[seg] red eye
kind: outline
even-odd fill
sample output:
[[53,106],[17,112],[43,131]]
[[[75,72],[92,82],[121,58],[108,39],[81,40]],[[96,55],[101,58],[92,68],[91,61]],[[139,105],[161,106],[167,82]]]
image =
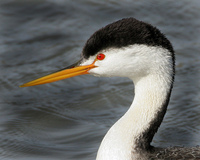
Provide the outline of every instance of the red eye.
[[103,60],[105,57],[105,55],[101,53],[97,55],[97,59],[99,60]]

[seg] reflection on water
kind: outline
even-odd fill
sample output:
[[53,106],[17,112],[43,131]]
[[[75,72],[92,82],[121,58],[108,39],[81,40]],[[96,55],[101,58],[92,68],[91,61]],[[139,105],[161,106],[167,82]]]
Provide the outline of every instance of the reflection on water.
[[117,2],[113,1],[53,1],[49,0],[45,1],[40,0],[36,1],[24,1],[12,0],[12,1],[0,1],[0,14],[1,20],[0,31],[0,66],[1,70],[0,75],[0,159],[17,159],[21,160],[44,159],[53,160],[57,159],[82,160],[94,159],[98,148],[103,136],[111,125],[127,110],[131,103],[133,98],[133,87],[132,82],[125,78],[97,78],[90,76],[81,76],[46,85],[27,88],[17,88],[20,84],[67,66],[78,59],[84,44],[87,39],[93,32],[106,24],[125,17],[133,17],[151,23],[161,29],[173,43],[176,53],[177,64],[176,75],[176,80],[167,114],[161,127],[155,137],[153,143],[157,146],[182,145],[191,146],[200,144],[200,138],[199,134],[200,130],[200,74],[199,70],[200,66],[200,48],[199,50],[200,39],[198,34],[200,30],[200,21],[195,20],[200,18],[199,12],[200,2],[196,0],[191,1],[187,0],[179,1],[175,2],[170,0],[164,1],[131,1],[125,0]]

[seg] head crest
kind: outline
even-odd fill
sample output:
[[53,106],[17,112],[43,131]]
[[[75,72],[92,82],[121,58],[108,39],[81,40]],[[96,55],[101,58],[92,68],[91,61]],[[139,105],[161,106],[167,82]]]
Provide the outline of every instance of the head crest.
[[93,34],[87,41],[83,49],[82,53],[83,57],[87,59],[88,58],[96,54],[100,51],[111,47],[116,48],[127,47],[125,46],[136,44],[143,44],[151,46],[160,46],[167,49],[171,52],[173,53],[173,49],[171,44],[163,34],[156,28],[149,24],[137,20],[133,18],[126,18],[121,20],[120,20],[110,24],[100,29]]

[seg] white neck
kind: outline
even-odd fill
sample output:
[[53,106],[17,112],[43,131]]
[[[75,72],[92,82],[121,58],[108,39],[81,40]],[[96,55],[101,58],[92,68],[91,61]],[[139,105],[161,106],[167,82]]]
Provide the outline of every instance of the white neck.
[[134,100],[128,111],[112,126],[105,136],[99,148],[96,160],[133,160],[138,159],[139,152],[143,150],[147,152],[150,147],[150,143],[154,135],[161,123],[165,113],[167,106],[171,90],[172,84],[172,76],[167,73],[163,72],[161,74],[157,74],[157,73],[149,75],[138,80],[133,79],[135,86],[135,95]]

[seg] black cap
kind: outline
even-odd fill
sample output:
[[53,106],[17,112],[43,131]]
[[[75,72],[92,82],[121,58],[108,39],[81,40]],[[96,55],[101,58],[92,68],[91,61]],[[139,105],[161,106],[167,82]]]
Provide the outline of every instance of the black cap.
[[94,55],[98,53],[99,51],[110,48],[117,48],[126,47],[130,45],[137,44],[142,44],[150,46],[159,46],[169,50],[172,54],[172,56],[174,52],[172,46],[168,39],[156,28],[149,24],[137,20],[133,18],[127,18],[120,20],[110,24],[100,29],[93,34],[87,41],[83,49],[82,54],[84,58],[88,59],[89,57]]

